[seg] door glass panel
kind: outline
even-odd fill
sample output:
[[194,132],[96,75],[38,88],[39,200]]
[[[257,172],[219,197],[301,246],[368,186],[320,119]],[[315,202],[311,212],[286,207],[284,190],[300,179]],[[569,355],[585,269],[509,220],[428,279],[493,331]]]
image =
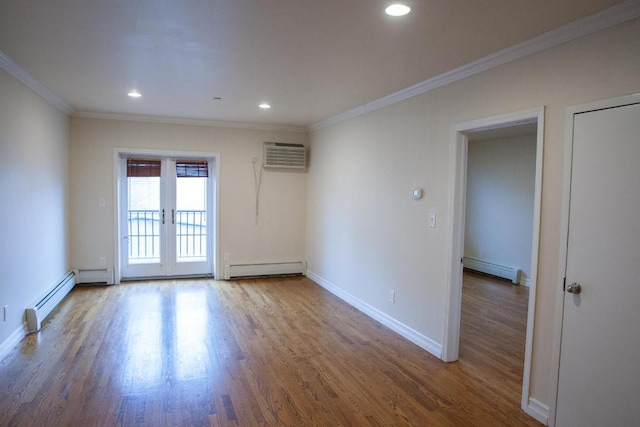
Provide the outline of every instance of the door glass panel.
[[128,261],[132,264],[160,263],[161,251],[161,241],[160,234],[161,228],[160,201],[160,177],[151,177],[131,176],[127,178],[128,192]]
[[176,208],[175,215],[176,237],[176,262],[180,263],[187,262],[201,262],[207,260],[207,183],[208,179],[207,162],[177,162],[176,167],[177,172],[176,185]]

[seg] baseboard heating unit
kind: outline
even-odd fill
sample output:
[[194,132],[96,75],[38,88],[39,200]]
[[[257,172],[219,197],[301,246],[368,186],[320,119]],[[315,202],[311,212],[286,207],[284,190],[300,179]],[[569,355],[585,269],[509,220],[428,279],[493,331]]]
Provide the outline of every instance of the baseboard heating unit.
[[70,291],[76,285],[76,274],[73,270],[65,276],[52,288],[42,297],[34,303],[26,308],[26,313],[27,327],[29,332],[35,332],[40,330],[42,323],[46,318]]
[[492,263],[472,258],[463,257],[463,266],[468,269],[510,280],[515,284],[520,284],[521,270],[515,268]]
[[78,270],[78,276],[76,280],[77,284],[105,284],[110,285],[114,284],[114,268],[105,268],[101,269]]
[[303,261],[299,262],[277,263],[249,264],[225,265],[224,272],[224,279],[227,280],[238,278],[272,276],[293,275],[300,274],[304,275],[306,272],[306,262]]

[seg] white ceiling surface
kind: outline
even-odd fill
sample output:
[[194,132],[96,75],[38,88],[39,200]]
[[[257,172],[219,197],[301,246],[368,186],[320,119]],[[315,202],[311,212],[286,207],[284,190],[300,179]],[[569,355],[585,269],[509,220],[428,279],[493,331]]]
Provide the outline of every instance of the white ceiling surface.
[[[406,0],[413,13],[397,19],[384,15],[387,0],[111,0],[0,0],[0,50],[78,112],[136,115],[304,127],[401,90],[515,44],[620,3],[620,0]],[[125,93],[135,88],[144,95],[139,100],[128,98]],[[269,102],[274,107],[264,112],[256,107],[261,102]]]

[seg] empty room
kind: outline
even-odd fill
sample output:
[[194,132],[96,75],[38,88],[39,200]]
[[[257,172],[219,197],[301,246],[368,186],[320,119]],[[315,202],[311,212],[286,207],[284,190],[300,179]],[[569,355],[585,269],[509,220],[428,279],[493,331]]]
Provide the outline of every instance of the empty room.
[[[639,418],[640,372],[634,358],[640,348],[640,290],[632,267],[640,262],[640,233],[634,219],[640,214],[640,0],[606,0],[449,2],[432,0],[315,2],[294,0],[179,2],[34,1],[0,4],[0,235],[0,426],[216,425],[357,426],[634,426]],[[496,199],[483,181],[488,176],[493,189],[526,187],[527,192]]]

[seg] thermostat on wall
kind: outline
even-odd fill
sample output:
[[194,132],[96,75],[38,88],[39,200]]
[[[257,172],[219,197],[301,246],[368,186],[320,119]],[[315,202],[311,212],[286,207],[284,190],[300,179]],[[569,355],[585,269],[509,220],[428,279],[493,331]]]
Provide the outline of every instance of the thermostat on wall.
[[420,188],[413,190],[412,195],[413,199],[421,199],[423,196],[423,190]]

